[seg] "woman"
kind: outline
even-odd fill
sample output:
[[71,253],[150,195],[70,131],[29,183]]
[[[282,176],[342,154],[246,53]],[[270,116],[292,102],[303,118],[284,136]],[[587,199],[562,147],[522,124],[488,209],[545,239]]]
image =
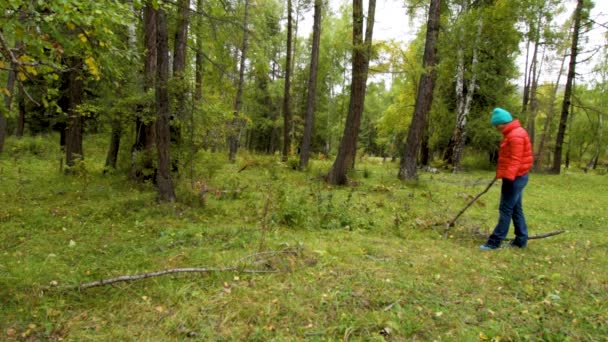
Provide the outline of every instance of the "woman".
[[533,155],[532,148],[527,131],[523,128],[518,120],[514,120],[509,112],[501,108],[494,108],[490,123],[503,134],[503,138],[500,145],[498,161],[496,172],[496,179],[502,179],[501,196],[499,210],[500,216],[494,231],[485,244],[480,246],[480,250],[493,250],[499,248],[506,237],[512,219],[515,229],[515,238],[508,246],[523,248],[527,247],[528,233],[522,205],[523,191],[528,181],[528,174],[533,164]]

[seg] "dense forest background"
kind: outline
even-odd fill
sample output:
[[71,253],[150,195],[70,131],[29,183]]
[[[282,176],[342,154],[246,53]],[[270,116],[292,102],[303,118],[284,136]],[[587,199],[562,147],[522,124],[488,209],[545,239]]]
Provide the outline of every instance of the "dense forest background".
[[91,133],[110,136],[105,171],[125,173],[135,182],[154,181],[163,200],[175,201],[174,177],[209,180],[212,167],[200,167],[192,163],[201,151],[224,151],[227,159],[233,162],[240,151],[279,155],[295,169],[306,169],[309,157],[335,160],[326,180],[343,185],[358,156],[366,155],[401,161],[399,179],[414,178],[420,165],[461,171],[463,157],[472,156],[487,164],[494,162],[500,136],[489,124],[489,114],[494,106],[506,107],[529,130],[535,146],[535,170],[557,172],[573,165],[587,170],[605,167],[607,136],[604,120],[608,73],[606,21],[601,15],[591,16],[594,3],[588,0],[564,3],[556,0],[460,0],[404,1],[403,8],[414,22],[422,23],[411,41],[373,39],[374,24],[385,19],[375,16],[376,1],[331,4],[322,0],[266,0],[82,1],[76,0],[36,1],[2,0],[0,40],[0,91],[5,99],[0,111],[0,153],[12,153],[4,149],[5,138],[58,133],[67,172],[87,158],[81,145]]

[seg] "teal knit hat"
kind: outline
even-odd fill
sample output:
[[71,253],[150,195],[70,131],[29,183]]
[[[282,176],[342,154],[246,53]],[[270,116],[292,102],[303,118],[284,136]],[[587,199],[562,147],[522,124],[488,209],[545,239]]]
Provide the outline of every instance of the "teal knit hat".
[[494,127],[500,124],[510,123],[509,122],[513,121],[511,114],[507,111],[501,108],[498,107],[493,110],[491,119],[491,123]]

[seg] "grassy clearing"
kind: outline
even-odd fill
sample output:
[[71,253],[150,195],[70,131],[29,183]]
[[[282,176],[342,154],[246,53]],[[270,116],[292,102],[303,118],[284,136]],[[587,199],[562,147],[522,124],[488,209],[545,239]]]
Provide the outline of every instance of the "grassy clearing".
[[[196,172],[213,175],[208,183],[221,189],[244,189],[241,193],[210,194],[204,206],[189,188],[190,179],[178,179],[178,204],[158,205],[153,187],[130,184],[122,171],[104,176],[101,172],[105,142],[89,138],[85,153],[88,157],[77,176],[66,176],[58,172],[59,164],[53,142],[35,138],[7,142],[7,152],[0,159],[0,340],[146,341],[211,340],[308,341],[369,340],[545,340],[602,341],[608,334],[608,280],[606,223],[608,219],[608,183],[606,176],[571,172],[559,176],[533,175],[525,194],[525,207],[532,235],[564,228],[569,232],[552,238],[531,241],[527,250],[477,251],[482,240],[475,232],[487,233],[496,223],[499,188],[497,184],[463,215],[447,240],[442,238],[442,224],[452,218],[494,175],[489,171],[460,174],[422,174],[418,182],[400,183],[396,178],[396,165],[373,159],[358,161],[354,187],[330,188],[318,178],[331,166],[327,161],[314,161],[308,173],[295,172],[274,158],[243,155],[236,164],[224,164],[225,155],[200,154]],[[104,278],[177,267],[221,267],[262,250],[280,250],[290,246],[303,248],[298,256],[277,256],[253,267],[282,270],[273,274],[247,274],[231,272],[174,275],[78,291],[63,288]]]

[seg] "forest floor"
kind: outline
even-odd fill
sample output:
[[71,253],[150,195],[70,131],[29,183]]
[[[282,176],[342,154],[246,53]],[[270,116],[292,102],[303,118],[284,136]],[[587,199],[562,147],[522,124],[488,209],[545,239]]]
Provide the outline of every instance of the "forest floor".
[[[313,160],[309,172],[296,172],[276,157],[241,154],[235,164],[227,164],[225,154],[198,153],[192,179],[188,168],[177,182],[177,204],[157,204],[154,186],[129,183],[124,166],[112,174],[102,174],[106,140],[88,136],[84,162],[78,164],[72,176],[60,172],[59,154],[53,142],[39,138],[9,139],[0,160],[0,341],[173,341],[190,340],[245,341],[369,341],[490,340],[605,341],[608,331],[608,175],[569,170],[559,175],[532,174],[523,199],[531,236],[565,228],[566,233],[529,242],[527,250],[505,248],[486,253],[477,248],[497,222],[500,181],[467,210],[444,239],[445,224],[493,179],[493,171],[473,171],[472,161],[468,173],[421,173],[418,182],[399,182],[396,163],[372,158],[358,159],[351,186],[330,187],[320,177],[330,168],[330,161]],[[195,273],[179,273],[89,288],[80,285],[114,277],[188,267],[221,269]],[[204,180],[210,189],[203,201],[199,191]]]

